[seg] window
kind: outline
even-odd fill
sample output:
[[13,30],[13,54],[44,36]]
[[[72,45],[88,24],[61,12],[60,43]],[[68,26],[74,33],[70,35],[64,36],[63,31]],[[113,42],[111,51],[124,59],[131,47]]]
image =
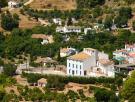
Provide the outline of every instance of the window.
[[76,71],[76,75],[78,73],[77,69]]
[[78,67],[76,64],[76,69]]
[[71,71],[69,68],[69,75]]
[[74,70],[72,70],[72,75],[74,75]]
[[74,69],[74,65],[73,63],[73,67]]
[[87,75],[87,71],[84,71],[84,75]]
[[81,72],[80,70],[80,74],[81,76]]
[[80,66],[80,71],[81,69],[81,64]]
[[69,66],[70,68],[70,64],[69,62]]

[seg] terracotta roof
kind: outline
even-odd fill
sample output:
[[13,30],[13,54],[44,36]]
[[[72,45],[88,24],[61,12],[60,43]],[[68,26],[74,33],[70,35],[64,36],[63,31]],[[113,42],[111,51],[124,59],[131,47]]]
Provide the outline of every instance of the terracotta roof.
[[43,78],[42,78],[38,80],[38,83],[47,83],[47,79]]
[[130,53],[129,54],[130,57],[135,57],[135,52],[132,52]]
[[84,60],[89,58],[91,56],[83,52],[81,52],[72,56],[68,57],[68,59],[77,60],[83,61]]
[[44,34],[32,34],[32,36],[30,37],[37,39],[48,39],[48,36]]
[[113,61],[112,61],[105,59],[100,59],[99,62],[100,63],[104,65],[109,65],[113,64]]
[[135,44],[131,45],[130,44],[126,44],[126,47],[129,48],[134,48],[135,46]]

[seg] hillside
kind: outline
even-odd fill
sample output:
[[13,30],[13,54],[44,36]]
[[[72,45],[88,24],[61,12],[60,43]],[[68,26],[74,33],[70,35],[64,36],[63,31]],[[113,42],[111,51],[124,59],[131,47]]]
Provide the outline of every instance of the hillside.
[[43,10],[47,10],[50,9],[48,10],[52,9],[67,10],[77,9],[76,8],[76,4],[75,0],[33,0],[33,1],[30,5],[31,8],[41,10],[41,9]]

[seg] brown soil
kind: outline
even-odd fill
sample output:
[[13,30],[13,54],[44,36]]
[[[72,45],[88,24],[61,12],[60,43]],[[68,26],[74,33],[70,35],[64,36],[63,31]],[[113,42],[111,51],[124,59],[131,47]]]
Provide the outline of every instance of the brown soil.
[[76,1],[74,0],[33,0],[35,1],[31,3],[30,6],[30,7],[34,9],[38,9],[41,10],[39,9],[47,10],[54,9],[65,10],[69,10],[76,9]]

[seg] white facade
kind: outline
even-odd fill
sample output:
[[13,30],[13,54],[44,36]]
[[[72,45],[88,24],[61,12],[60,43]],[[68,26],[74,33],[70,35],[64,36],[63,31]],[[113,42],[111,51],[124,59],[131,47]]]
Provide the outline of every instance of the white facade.
[[98,59],[109,59],[109,55],[103,52],[98,52]]
[[76,61],[68,59],[67,62],[67,74],[69,75],[73,75],[84,76],[83,64],[84,63],[80,61]]
[[3,66],[0,66],[0,73],[4,72],[3,71]]
[[56,32],[65,33],[74,33],[72,32],[77,33],[81,33],[81,27],[69,26],[65,26],[63,27],[58,27],[56,28]]
[[89,76],[98,77],[102,76],[109,77],[114,77],[115,75],[114,69],[114,65],[112,61],[110,61],[108,55],[102,52],[98,52],[97,50],[89,48],[83,48],[85,49],[81,52],[77,54],[67,58],[67,73],[68,75],[79,76]]
[[19,7],[19,3],[18,3],[14,1],[9,1],[8,3],[8,7],[12,8],[16,8]]
[[62,25],[62,20],[59,18],[54,18],[53,21],[55,24]]
[[[112,63],[108,64],[110,63],[106,64],[102,63],[99,61],[98,60],[97,65],[100,69],[101,75],[103,72],[106,76],[110,77],[114,77],[115,75],[114,70],[115,72],[114,68],[114,64]],[[106,60],[106,62],[107,62],[107,61]],[[109,60],[109,62],[110,62],[110,61]]]
[[84,28],[84,34],[87,34],[87,32],[92,30],[92,28]]

